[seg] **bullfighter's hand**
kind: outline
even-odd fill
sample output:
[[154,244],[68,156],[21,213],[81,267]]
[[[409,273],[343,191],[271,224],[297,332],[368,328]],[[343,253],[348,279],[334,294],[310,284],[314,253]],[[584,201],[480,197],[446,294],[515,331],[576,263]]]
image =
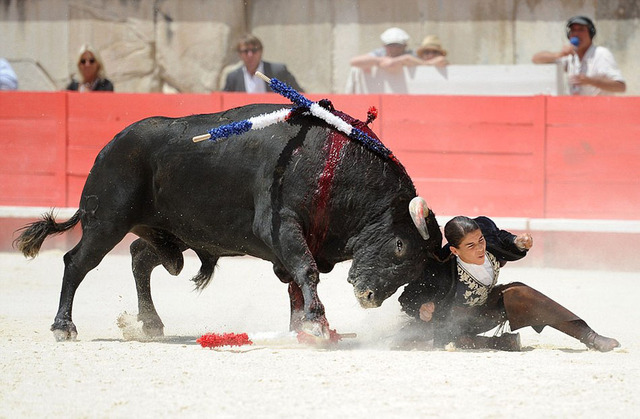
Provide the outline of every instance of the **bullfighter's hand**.
[[420,319],[426,322],[427,322],[431,321],[433,313],[435,310],[435,304],[432,302],[428,302],[423,304],[422,304],[419,311]]
[[530,249],[533,245],[533,239],[530,233],[524,233],[517,236],[514,241],[516,246],[521,250],[526,250]]

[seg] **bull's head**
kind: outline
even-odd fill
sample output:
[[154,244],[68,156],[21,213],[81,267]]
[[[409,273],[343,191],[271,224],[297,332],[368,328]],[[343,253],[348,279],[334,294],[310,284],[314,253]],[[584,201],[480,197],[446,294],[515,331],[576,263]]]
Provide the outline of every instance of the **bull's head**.
[[367,308],[378,307],[401,286],[421,276],[431,259],[429,256],[437,251],[442,243],[442,237],[435,216],[421,197],[415,197],[409,205],[409,213],[407,213],[406,200],[403,212],[399,214],[392,209],[380,216],[380,221],[368,226],[360,238],[360,242],[355,252],[348,280],[354,287],[354,292],[361,306]]

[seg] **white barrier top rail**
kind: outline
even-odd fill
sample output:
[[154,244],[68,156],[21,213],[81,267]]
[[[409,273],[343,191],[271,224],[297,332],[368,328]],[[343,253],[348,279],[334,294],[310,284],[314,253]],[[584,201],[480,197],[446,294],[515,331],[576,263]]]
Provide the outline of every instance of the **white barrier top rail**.
[[444,67],[425,66],[403,67],[402,71],[391,72],[375,67],[368,72],[352,66],[348,79],[345,94],[417,94],[450,95],[513,96],[550,95],[561,95],[565,93],[564,78],[560,67],[556,64],[538,65],[451,65]]
[[[640,220],[615,220],[593,219],[552,219],[517,217],[491,217],[501,228],[508,230],[533,231],[549,231],[615,233],[640,234]],[[0,206],[0,218],[13,218],[36,219],[53,209],[48,207],[32,207]],[[54,214],[60,218],[69,218],[78,210],[74,208],[54,208]],[[453,216],[437,216],[438,223],[443,227]]]

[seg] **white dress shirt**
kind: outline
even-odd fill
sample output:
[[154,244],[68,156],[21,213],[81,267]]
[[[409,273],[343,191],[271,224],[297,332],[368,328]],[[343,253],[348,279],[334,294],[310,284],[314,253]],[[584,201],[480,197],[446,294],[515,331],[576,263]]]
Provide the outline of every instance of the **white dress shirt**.
[[[266,84],[264,80],[263,80],[255,74],[254,75],[250,75],[245,65],[242,68],[244,78],[245,88],[246,93],[267,93]],[[264,71],[264,67],[261,61],[256,71],[263,73]]]

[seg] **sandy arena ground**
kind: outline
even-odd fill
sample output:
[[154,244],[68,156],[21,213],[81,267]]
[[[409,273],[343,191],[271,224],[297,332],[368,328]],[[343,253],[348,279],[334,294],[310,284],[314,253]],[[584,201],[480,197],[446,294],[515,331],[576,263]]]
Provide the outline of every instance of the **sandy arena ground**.
[[[160,268],[155,270],[152,285],[156,306],[164,322],[166,339],[154,342],[126,341],[115,320],[123,313],[138,313],[129,256],[109,255],[85,280],[77,292],[73,315],[79,334],[76,342],[56,343],[49,329],[57,309],[63,266],[62,251],[48,250],[30,262],[17,253],[0,253],[0,418],[39,417],[94,418],[135,417],[286,417],[317,418],[430,417],[527,418],[531,417],[614,418],[640,417],[640,311],[637,305],[640,294],[640,273],[519,268],[515,262],[501,271],[501,282],[521,280],[565,305],[584,318],[596,331],[620,340],[624,347],[608,354],[588,351],[582,344],[548,327],[540,336],[530,329],[521,330],[523,352],[515,353],[491,351],[390,351],[391,338],[403,321],[395,295],[376,310],[360,309],[346,280],[349,263],[338,265],[332,274],[323,276],[319,291],[332,327],[341,332],[355,332],[359,336],[328,350],[301,346],[288,334],[288,298],[285,286],[278,281],[268,263],[250,258],[222,259],[212,284],[200,294],[193,292],[189,279],[199,268],[194,256],[188,253],[184,272],[176,279]],[[247,332],[259,345],[214,350],[201,348],[194,340],[206,332]]]

